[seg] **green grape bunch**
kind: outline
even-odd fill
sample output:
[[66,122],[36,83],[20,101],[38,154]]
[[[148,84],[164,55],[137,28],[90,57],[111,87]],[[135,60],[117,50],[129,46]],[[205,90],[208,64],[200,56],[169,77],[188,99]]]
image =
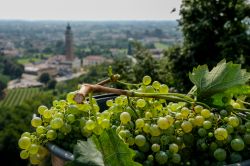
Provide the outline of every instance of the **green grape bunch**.
[[[29,159],[31,164],[39,164],[48,154],[46,147],[47,142],[51,142],[56,144],[67,150],[72,151],[74,146],[78,140],[85,140],[93,135],[100,135],[106,130],[115,130],[120,139],[130,148],[136,152],[134,160],[144,165],[219,165],[235,163],[245,160],[249,158],[250,140],[250,119],[231,110],[246,109],[243,103],[237,103],[237,99],[228,102],[231,107],[223,108],[213,108],[202,102],[198,102],[193,98],[185,94],[175,93],[171,93],[168,86],[157,81],[153,81],[150,76],[145,76],[140,84],[130,85],[136,87],[128,91],[122,91],[123,93],[113,99],[106,100],[107,109],[101,110],[95,98],[90,95],[81,102],[75,100],[78,91],[68,93],[65,100],[54,100],[51,109],[43,105],[37,109],[38,115],[31,120],[31,124],[34,129],[33,131],[23,133],[18,141],[18,145],[21,150],[19,155],[23,159]],[[103,87],[105,91],[113,91]]]

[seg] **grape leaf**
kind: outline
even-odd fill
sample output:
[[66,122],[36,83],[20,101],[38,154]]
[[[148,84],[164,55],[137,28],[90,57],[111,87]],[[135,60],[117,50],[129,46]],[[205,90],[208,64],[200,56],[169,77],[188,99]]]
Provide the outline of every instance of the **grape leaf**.
[[78,141],[74,148],[74,160],[70,162],[67,162],[66,166],[100,166],[104,166],[104,164],[103,157],[101,153],[96,147],[94,142],[90,139],[86,140],[88,141],[82,141],[78,140]]
[[213,100],[211,104],[215,106],[217,106],[221,107],[226,105],[229,104],[225,102],[225,99],[227,99],[229,103],[230,101],[233,97],[238,97],[240,95],[249,95],[250,93],[250,86],[246,85],[243,85],[239,86],[235,86],[231,88],[228,89],[222,93],[218,93],[212,96],[211,95],[212,100]]
[[116,165],[123,166],[138,166],[142,165],[138,163],[134,161],[133,162],[133,157],[135,154],[135,152],[131,149],[128,146],[128,145],[123,142],[113,130],[108,130],[104,132],[99,136],[100,137],[93,135],[92,138],[91,138],[96,145],[98,150],[101,151],[102,154],[104,159],[105,166],[118,166]]
[[113,130],[107,130],[109,131],[105,131],[99,136],[94,135],[91,137],[86,141],[78,141],[78,142],[74,149],[74,154],[75,160],[67,163],[68,165],[66,166],[117,166],[115,165],[124,166],[142,166],[138,163],[133,161],[133,157],[136,153],[126,145],[117,135]]
[[250,78],[250,73],[248,73],[245,69],[241,69],[241,65],[239,64],[234,64],[231,62],[226,63],[226,62],[227,61],[223,60],[222,61],[218,63],[216,67],[215,67],[210,71],[209,71],[207,66],[205,65],[199,66],[196,68],[194,68],[192,73],[189,73],[189,77],[192,82],[194,83],[197,88],[196,93],[198,100],[202,100],[203,99],[208,98],[217,93],[221,93],[225,91],[234,87],[238,87],[242,85],[245,85],[246,83]]

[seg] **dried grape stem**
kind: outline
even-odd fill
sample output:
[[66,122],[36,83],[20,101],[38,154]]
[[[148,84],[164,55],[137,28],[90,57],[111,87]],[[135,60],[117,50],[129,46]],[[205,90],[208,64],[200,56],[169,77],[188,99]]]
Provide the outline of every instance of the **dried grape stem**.
[[77,93],[74,98],[74,100],[78,103],[82,103],[82,102],[85,98],[90,92],[94,92],[98,91],[99,92],[110,93],[114,93],[120,95],[124,95],[131,96],[127,94],[129,94],[129,91],[120,89],[106,87],[96,84],[97,85],[87,84],[83,84],[81,88]]

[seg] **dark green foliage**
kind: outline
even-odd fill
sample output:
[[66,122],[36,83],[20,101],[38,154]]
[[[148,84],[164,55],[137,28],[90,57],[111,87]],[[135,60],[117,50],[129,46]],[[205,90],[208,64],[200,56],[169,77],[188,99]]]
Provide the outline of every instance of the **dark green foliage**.
[[189,62],[192,67],[201,64],[208,64],[209,67],[215,66],[218,62],[224,58],[229,61],[233,60],[232,61],[245,64],[247,65],[247,62],[243,60],[248,58],[250,50],[249,46],[250,44],[250,39],[249,34],[247,34],[248,27],[247,23],[247,15],[249,17],[250,7],[246,0],[192,0],[194,1],[187,0],[183,0],[182,3],[180,12],[181,16],[180,23],[184,37],[184,54],[191,57],[192,61]]
[[50,89],[55,89],[57,82],[57,81],[53,79],[54,80],[50,80],[48,83],[48,84],[47,88]]
[[49,74],[47,73],[43,73],[39,76],[38,80],[43,83],[46,84],[51,80],[51,78]]

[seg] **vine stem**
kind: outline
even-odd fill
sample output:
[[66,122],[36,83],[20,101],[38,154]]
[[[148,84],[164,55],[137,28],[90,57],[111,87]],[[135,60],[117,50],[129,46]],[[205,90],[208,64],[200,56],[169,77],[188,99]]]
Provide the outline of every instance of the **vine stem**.
[[191,104],[195,102],[195,100],[183,94],[169,93],[163,94],[165,93],[145,93],[141,92],[131,91],[121,89],[106,87],[98,84],[92,85],[94,84],[83,84],[80,89],[76,94],[74,98],[74,100],[78,103],[82,103],[86,96],[91,92],[95,92],[112,93],[120,95],[124,95],[130,97],[141,97],[156,98],[160,98],[165,99],[169,101],[178,102],[186,102]]

